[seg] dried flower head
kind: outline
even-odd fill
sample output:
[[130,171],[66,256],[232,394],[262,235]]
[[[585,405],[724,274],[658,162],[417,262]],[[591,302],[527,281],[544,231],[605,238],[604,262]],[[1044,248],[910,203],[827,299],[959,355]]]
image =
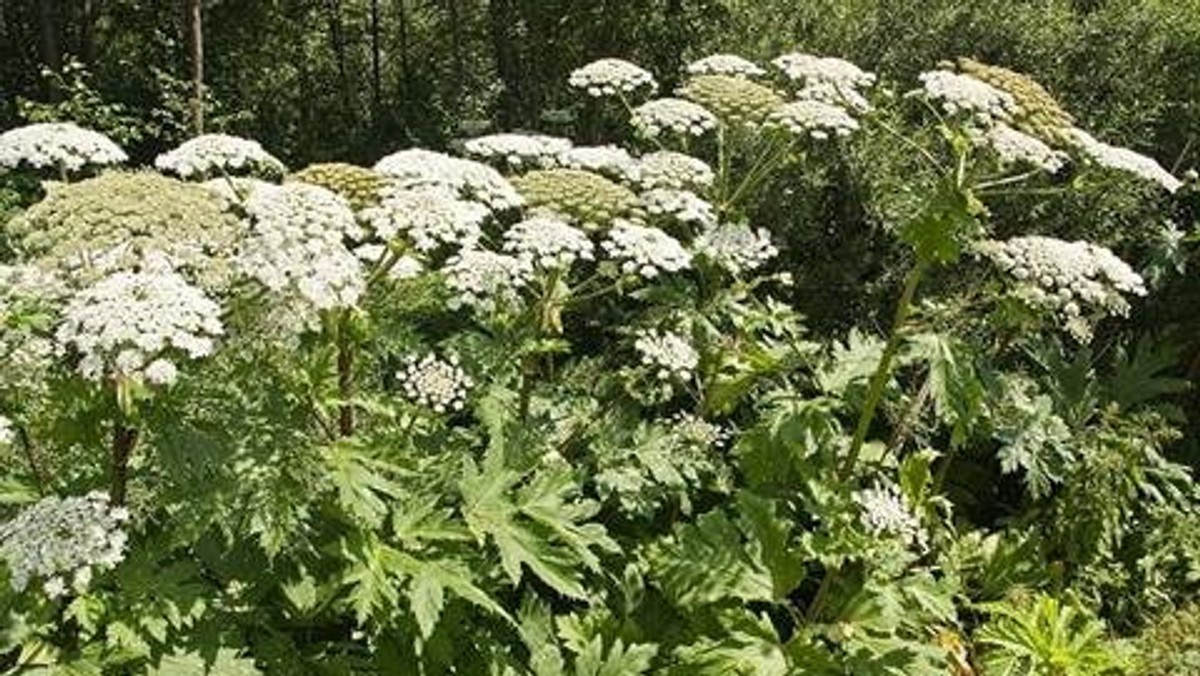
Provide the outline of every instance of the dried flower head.
[[597,174],[585,171],[570,169],[550,169],[530,172],[514,179],[514,184],[532,209],[548,211],[559,215],[582,227],[592,229],[604,227],[616,218],[631,216],[636,214],[639,203],[636,195],[628,189]]
[[741,77],[722,75],[704,75],[691,78],[678,92],[682,97],[700,104],[726,122],[736,125],[758,125],[784,102],[783,97],[773,89]]
[[390,183],[387,177],[371,169],[350,164],[337,162],[313,164],[292,174],[288,180],[315,185],[326,189],[346,199],[356,211],[377,205]]
[[1015,103],[1016,109],[1012,122],[1017,129],[1054,145],[1059,145],[1066,140],[1063,134],[1074,126],[1075,120],[1043,86],[1027,75],[1001,67],[982,63],[968,58],[960,58],[957,63],[959,70],[975,79],[986,83],[1010,95]]

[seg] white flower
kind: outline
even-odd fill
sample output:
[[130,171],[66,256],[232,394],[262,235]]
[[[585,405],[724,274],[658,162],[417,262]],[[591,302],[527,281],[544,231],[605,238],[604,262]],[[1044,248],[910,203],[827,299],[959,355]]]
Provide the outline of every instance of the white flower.
[[634,64],[624,60],[612,58],[605,58],[593,62],[575,70],[570,74],[568,82],[571,86],[584,91],[590,96],[597,98],[632,93],[644,87],[655,90],[657,85],[653,77],[649,72]]
[[1012,95],[993,86],[970,76],[943,70],[936,70],[923,73],[919,76],[923,86],[922,92],[929,100],[940,102],[943,110],[950,115],[963,114],[977,119],[987,124],[997,121],[1009,121],[1018,111],[1018,105]]
[[12,422],[6,417],[0,414],[0,447],[11,445],[15,437],[15,432]]
[[504,235],[504,250],[531,263],[535,267],[543,269],[569,269],[577,260],[589,260],[593,258],[594,245],[584,232],[557,218],[546,216],[534,216],[511,227]]
[[0,556],[9,568],[13,589],[23,591],[33,579],[42,578],[42,591],[52,598],[64,595],[68,592],[64,576],[70,575],[76,591],[83,592],[91,579],[92,568],[110,569],[123,560],[127,537],[123,526],[129,515],[123,510],[112,508],[106,493],[93,492],[86,495],[63,498],[51,496],[23,509],[16,517],[0,526]]
[[882,535],[896,537],[909,546],[925,549],[927,539],[927,535],[919,519],[911,510],[900,491],[894,484],[881,484],[877,482],[871,487],[857,491],[853,497],[862,509],[861,521],[868,532],[874,535]]
[[77,293],[67,304],[54,338],[62,348],[75,350],[82,357],[77,371],[86,379],[95,380],[117,375],[154,382],[166,372],[162,362],[179,355],[192,359],[207,357],[214,351],[216,339],[225,333],[220,318],[221,308],[200,290],[173,271],[149,271],[145,272],[118,272]]
[[144,371],[146,381],[153,385],[164,386],[168,386],[172,384],[177,380],[178,374],[177,368],[172,362],[159,358],[147,365]]
[[708,228],[716,225],[717,217],[713,205],[691,191],[657,188],[643,193],[640,197],[642,205],[646,212],[652,216],[671,218],[683,223]]
[[614,145],[594,146],[575,147],[561,154],[558,159],[558,164],[565,168],[588,171],[606,176],[613,179],[626,182],[635,182],[638,171],[638,162],[626,150]]
[[729,54],[713,54],[694,61],[687,66],[687,72],[692,75],[718,75],[752,77],[763,76],[767,72],[758,65],[740,56]]
[[1096,139],[1088,133],[1078,129],[1072,129],[1067,132],[1073,139],[1078,148],[1090,159],[1100,166],[1118,171],[1128,172],[1146,181],[1158,184],[1171,193],[1175,193],[1184,183],[1165,169],[1154,159],[1126,148],[1106,144]]
[[643,189],[664,188],[683,190],[702,190],[712,186],[716,176],[709,165],[702,160],[685,154],[671,151],[657,151],[642,157],[639,165],[638,180]]
[[618,263],[622,274],[635,275],[648,279],[656,278],[659,274],[676,272],[688,268],[691,262],[690,255],[677,240],[661,230],[618,219],[608,233],[607,239],[601,244],[607,255]]
[[874,86],[876,76],[845,60],[833,57],[822,57],[801,53],[788,53],[777,58],[772,62],[789,80],[801,86],[796,97],[803,100],[815,100],[860,111],[870,110],[870,104],[861,90]]
[[769,115],[766,122],[768,126],[779,128],[798,136],[807,136],[819,140],[824,140],[834,136],[846,136],[860,128],[859,123],[841,106],[823,102],[818,100],[801,100],[785,104]]
[[387,273],[391,279],[401,281],[415,278],[425,271],[424,265],[418,260],[410,256],[405,255],[400,257]]
[[494,211],[504,211],[522,206],[523,200],[514,187],[494,168],[479,162],[455,157],[423,149],[407,149],[388,155],[375,164],[374,170],[385,175],[395,178],[402,186],[409,187],[432,185],[442,186],[458,192],[463,196],[481,202]]
[[703,447],[719,448],[725,445],[731,437],[730,432],[721,425],[708,421],[689,412],[680,412],[671,418],[671,423],[674,435],[682,442]]
[[482,226],[492,213],[480,203],[460,199],[457,192],[444,186],[429,185],[419,187],[396,190],[387,194],[378,206],[366,209],[359,216],[378,238],[388,241],[399,235],[406,237],[419,252],[429,253],[444,246],[472,248],[482,235]]
[[39,123],[16,128],[0,134],[0,169],[16,169],[24,165],[37,170],[52,170],[75,172],[85,168],[113,165],[125,162],[128,158],[124,151],[105,135],[68,123]]
[[716,128],[718,124],[717,118],[701,105],[686,100],[675,98],[662,98],[649,101],[633,109],[631,121],[635,128],[647,138],[656,138],[664,132],[668,132],[683,136],[699,137]]
[[533,134],[511,133],[501,133],[470,139],[463,144],[466,154],[478,159],[501,162],[514,169],[529,168],[549,168],[556,165],[558,156],[570,150],[573,145],[570,140],[559,137]]
[[1001,165],[1024,164],[1039,168],[1049,173],[1055,173],[1063,167],[1068,159],[1066,154],[1055,150],[1041,140],[1017,130],[1000,122],[981,134],[974,135],[977,143],[991,148],[1000,159]]
[[447,285],[454,293],[448,304],[453,309],[466,307],[485,312],[494,311],[500,307],[514,304],[519,301],[519,291],[527,285],[532,271],[530,262],[522,258],[481,250],[465,250],[448,260],[444,270]]
[[257,141],[224,134],[205,134],[185,142],[176,148],[158,156],[154,165],[161,171],[174,174],[185,179],[199,178],[204,179],[217,177],[223,174],[236,175],[252,174],[267,177],[281,176],[286,171],[282,163],[266,151]]
[[678,380],[686,381],[691,378],[699,364],[699,355],[686,338],[676,333],[653,330],[641,330],[633,345],[641,357],[642,364],[653,371],[658,379],[665,381]]
[[778,249],[772,244],[769,233],[764,229],[754,230],[744,224],[725,224],[700,234],[693,246],[698,254],[735,275],[741,275],[758,269],[778,255]]
[[423,357],[409,356],[405,365],[397,374],[404,397],[414,403],[431,409],[438,413],[445,413],[462,410],[473,381],[459,365],[457,357],[453,356],[443,360],[432,354],[428,354]]

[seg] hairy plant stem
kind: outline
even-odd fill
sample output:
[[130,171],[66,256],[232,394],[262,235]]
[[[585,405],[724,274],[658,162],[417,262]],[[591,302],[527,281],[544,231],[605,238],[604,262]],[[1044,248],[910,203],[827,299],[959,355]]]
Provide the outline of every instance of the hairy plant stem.
[[126,503],[129,472],[129,463],[139,439],[139,430],[129,425],[123,414],[119,414],[114,421],[111,452],[111,481],[110,498],[113,505],[118,507]]
[[45,495],[50,481],[39,453],[25,425],[18,425],[16,429],[20,444],[36,483],[39,495]]
[[342,317],[342,325],[338,330],[337,350],[338,390],[340,402],[338,417],[338,432],[341,437],[348,437],[353,435],[355,430],[355,412],[350,399],[353,395],[354,383],[354,363],[355,359],[354,348],[348,334],[345,317]]

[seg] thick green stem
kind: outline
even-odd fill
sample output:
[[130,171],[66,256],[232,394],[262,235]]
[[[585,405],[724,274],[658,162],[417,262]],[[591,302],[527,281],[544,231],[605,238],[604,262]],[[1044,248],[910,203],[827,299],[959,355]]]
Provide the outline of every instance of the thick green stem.
[[136,428],[129,426],[123,416],[119,415],[114,422],[111,453],[111,486],[110,495],[111,503],[115,506],[124,505],[126,501],[130,460],[139,438],[139,432]]
[[349,311],[345,311],[337,318],[336,334],[335,338],[337,349],[337,375],[338,397],[340,401],[338,413],[338,436],[343,438],[352,436],[355,431],[355,412],[351,399],[354,393],[354,377],[355,347],[348,324],[350,320]]

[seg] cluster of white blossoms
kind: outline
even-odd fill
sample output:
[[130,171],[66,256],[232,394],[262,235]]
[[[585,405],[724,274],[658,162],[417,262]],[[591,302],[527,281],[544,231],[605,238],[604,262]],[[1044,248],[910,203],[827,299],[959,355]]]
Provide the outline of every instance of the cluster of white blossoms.
[[18,311],[23,306],[50,303],[62,298],[69,292],[65,282],[50,269],[31,263],[22,264],[0,264],[0,327],[8,314]]
[[455,294],[447,301],[451,310],[466,307],[483,312],[491,312],[502,306],[510,306],[519,302],[519,293],[529,282],[532,272],[532,264],[530,259],[483,250],[473,249],[463,251],[449,259],[442,271],[445,276],[447,286]]
[[5,447],[11,445],[13,442],[15,437],[15,433],[13,425],[10,419],[0,414],[0,447]]
[[531,168],[549,168],[557,165],[559,156],[571,149],[573,145],[569,139],[554,136],[516,133],[500,133],[474,138],[466,141],[463,146],[466,154],[477,159],[500,162],[514,169]]
[[927,542],[927,534],[918,517],[914,514],[896,485],[889,483],[881,484],[877,482],[872,487],[857,491],[854,496],[854,500],[862,509],[861,522],[868,532],[874,535],[883,535],[895,537],[909,546],[924,549]]
[[452,355],[443,360],[431,353],[421,357],[409,356],[397,376],[404,397],[415,404],[429,408],[438,413],[458,412],[464,408],[473,381],[459,365],[458,357]]
[[663,273],[673,273],[688,268],[691,263],[691,256],[678,241],[660,229],[644,226],[619,218],[614,223],[602,245],[608,256],[617,262],[622,273],[652,279]]
[[691,62],[686,69],[690,75],[720,75],[742,77],[757,77],[765,75],[766,71],[757,64],[740,56],[731,54],[713,54]]
[[635,128],[647,138],[656,138],[665,132],[673,133],[682,136],[699,137],[716,128],[718,124],[717,117],[701,105],[683,99],[673,98],[662,98],[652,100],[633,109],[631,120]]
[[585,233],[562,220],[551,216],[535,216],[514,225],[505,233],[503,247],[505,251],[527,261],[536,268],[547,270],[569,269],[578,260],[592,260],[594,256],[594,245]]
[[802,53],[790,53],[779,56],[771,63],[794,83],[800,86],[795,97],[804,100],[815,100],[864,112],[871,108],[863,90],[874,85],[877,79],[874,74],[863,70],[853,63],[836,57],[823,57]]
[[989,84],[970,76],[943,70],[923,72],[919,77],[922,84],[922,93],[930,100],[939,102],[944,112],[950,115],[964,114],[987,124],[997,121],[1006,121],[1019,111],[1017,103],[1012,95]]
[[176,148],[160,155],[155,160],[155,167],[164,172],[174,174],[185,179],[207,179],[227,174],[231,175],[252,174],[269,177],[282,175],[285,171],[284,165],[267,151],[256,141],[226,134],[205,134],[185,142]]
[[1039,139],[1004,124],[996,124],[985,131],[975,135],[976,143],[989,147],[995,152],[1001,163],[1006,165],[1021,164],[1039,168],[1051,174],[1058,172],[1065,165],[1069,158],[1065,153],[1055,150]]
[[676,333],[653,330],[640,330],[634,342],[634,346],[640,356],[642,364],[653,372],[658,379],[663,381],[680,380],[685,381],[690,379],[699,365],[699,355],[686,338]]
[[472,248],[481,239],[483,223],[492,215],[488,208],[478,203],[461,199],[458,193],[444,186],[428,185],[389,192],[378,206],[362,210],[360,220],[381,240],[388,242],[400,234],[409,240],[417,251],[428,253],[443,247]]
[[707,228],[715,226],[717,222],[717,215],[712,204],[690,191],[661,188],[656,188],[640,194],[641,204],[648,215],[673,219],[686,224]]
[[179,352],[191,359],[206,357],[214,352],[216,340],[224,333],[220,306],[173,270],[156,270],[139,272],[117,272],[78,292],[67,304],[55,336],[60,347],[74,350],[82,357],[77,369],[84,378],[98,380],[112,376],[128,377],[155,385],[170,385],[177,378],[177,368],[172,358]]
[[39,123],[16,128],[0,134],[0,169],[17,169],[23,166],[38,170],[53,170],[67,172],[74,172],[90,167],[99,167],[124,163],[128,158],[126,153],[114,142],[105,135],[68,123]]
[[423,149],[415,148],[396,152],[381,159],[372,167],[375,171],[397,180],[400,185],[407,187],[438,185],[457,191],[464,196],[477,201],[497,212],[517,208],[523,205],[523,200],[515,188],[495,169],[483,163]]
[[239,269],[271,291],[289,296],[301,305],[292,308],[299,312],[306,323],[313,321],[313,312],[355,306],[366,287],[361,262],[346,246],[346,240],[360,238],[363,234],[347,201],[324,188],[301,183],[288,183],[280,186],[270,185],[257,186],[246,202],[246,209],[253,219],[252,227],[238,259]]
[[638,161],[624,149],[614,145],[586,146],[574,147],[558,156],[558,165],[566,168],[593,172],[622,182],[635,182],[638,174]]
[[1086,132],[1078,129],[1072,129],[1068,132],[1080,150],[1095,163],[1106,168],[1130,173],[1147,181],[1158,184],[1172,194],[1177,191],[1184,183],[1164,168],[1154,159],[1127,148],[1115,146],[1099,141]]
[[643,189],[664,188],[682,190],[704,190],[711,186],[715,179],[715,174],[709,165],[702,160],[685,154],[672,151],[656,151],[642,157],[639,164],[638,181]]
[[847,136],[860,128],[860,123],[841,106],[813,99],[794,101],[783,105],[769,115],[766,121],[767,126],[784,130],[796,136],[807,136],[820,141],[835,137]]
[[779,254],[779,250],[772,244],[769,232],[765,228],[755,230],[744,224],[724,224],[701,234],[692,245],[696,253],[735,275],[742,275],[759,269]]
[[107,493],[93,492],[86,495],[60,498],[51,495],[20,511],[16,517],[0,526],[0,555],[10,570],[12,587],[19,592],[25,590],[32,580],[41,579],[43,592],[50,598],[62,597],[72,591],[79,593],[86,591],[96,568],[103,570],[111,569],[123,560],[128,537],[124,527],[130,515],[123,507],[112,507]]
[[701,447],[718,448],[724,446],[732,437],[731,433],[723,426],[706,420],[690,412],[681,412],[671,417],[672,431],[677,439],[684,443]]
[[1107,248],[1083,241],[1070,242],[1053,238],[1033,235],[1018,237],[1004,241],[988,241],[980,244],[980,251],[1017,282],[1017,297],[1034,307],[1052,310],[1075,339],[1086,342],[1091,336],[1091,315],[1112,316],[1128,316],[1130,306],[1126,296],[1145,296],[1147,292],[1143,278]]
[[570,75],[568,81],[571,86],[584,91],[590,96],[597,98],[622,94],[629,94],[645,87],[652,91],[658,87],[651,73],[633,63],[621,59],[605,58],[590,63],[573,71]]

